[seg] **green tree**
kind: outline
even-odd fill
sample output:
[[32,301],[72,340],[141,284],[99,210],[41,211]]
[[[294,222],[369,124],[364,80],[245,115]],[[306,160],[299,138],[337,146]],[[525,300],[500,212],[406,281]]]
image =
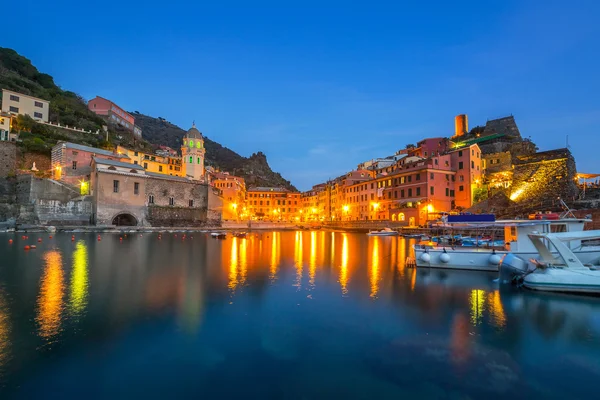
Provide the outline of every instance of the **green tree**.
[[21,131],[31,132],[32,129],[35,123],[35,122],[30,116],[26,115],[18,115],[15,119],[14,125],[16,130],[20,133]]

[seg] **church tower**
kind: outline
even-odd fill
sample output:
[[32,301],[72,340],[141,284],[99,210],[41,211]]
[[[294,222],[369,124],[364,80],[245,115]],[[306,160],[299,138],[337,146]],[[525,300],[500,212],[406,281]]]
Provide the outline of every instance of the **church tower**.
[[204,142],[202,134],[196,127],[194,122],[192,127],[187,132],[183,139],[183,145],[181,149],[182,153],[182,164],[184,175],[196,180],[204,180],[204,175],[205,171],[204,166],[204,161],[205,153]]

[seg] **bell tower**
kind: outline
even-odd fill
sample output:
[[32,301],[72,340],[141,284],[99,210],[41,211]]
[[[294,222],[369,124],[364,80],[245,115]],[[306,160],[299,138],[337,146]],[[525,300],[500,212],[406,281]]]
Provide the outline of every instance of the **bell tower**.
[[196,127],[195,122],[187,132],[183,139],[183,146],[181,147],[182,155],[182,166],[184,175],[194,180],[204,180],[204,176],[205,172],[204,163],[205,154],[204,141],[202,134]]

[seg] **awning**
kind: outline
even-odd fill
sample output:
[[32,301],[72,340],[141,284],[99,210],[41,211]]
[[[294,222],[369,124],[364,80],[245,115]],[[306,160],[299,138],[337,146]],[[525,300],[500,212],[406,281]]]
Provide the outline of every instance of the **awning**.
[[577,173],[576,177],[579,179],[591,179],[595,178],[600,177],[600,174],[581,173]]

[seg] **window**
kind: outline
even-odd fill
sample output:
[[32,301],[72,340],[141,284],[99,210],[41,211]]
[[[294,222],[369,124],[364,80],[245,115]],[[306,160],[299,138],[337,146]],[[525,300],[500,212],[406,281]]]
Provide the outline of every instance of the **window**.
[[134,182],[134,195],[139,195],[139,184],[138,182]]
[[455,190],[450,190],[450,197],[454,197],[455,195]]
[[371,200],[374,200],[374,193],[371,193]]
[[430,188],[430,194],[433,195],[434,195],[434,188],[432,185]]
[[408,189],[408,197],[412,197],[412,189]]
[[266,202],[267,207],[268,206],[270,205],[270,201],[268,199]]
[[434,180],[434,173],[430,173],[430,179],[433,180]]
[[15,113],[19,113],[19,108],[12,106],[10,106],[9,109],[9,111]]
[[189,207],[193,207],[194,205],[194,201],[195,200],[191,199],[189,201]]
[[133,153],[135,154],[133,155],[138,156],[138,152],[137,151]]
[[397,199],[398,197],[398,191],[394,191],[394,198]]
[[173,170],[173,166],[171,165],[169,165],[169,170]]
[[474,161],[471,161],[471,168],[474,169],[475,167]]
[[462,182],[464,181],[464,176],[462,175],[459,176],[459,181]]
[[374,187],[374,183],[370,183],[372,184],[370,185],[372,190]]
[[134,164],[137,165],[138,163],[138,161],[134,161]]
[[261,199],[259,202],[260,207],[261,206],[263,205],[263,201]]
[[13,101],[19,102],[20,98],[19,100],[19,96],[11,95],[10,96],[10,100]]
[[35,101],[34,104],[34,106],[39,108],[43,108],[43,103],[41,102]]
[[412,177],[410,174],[407,178],[407,181],[410,183],[412,181]]
[[424,153],[425,158],[426,157],[427,157],[428,154],[426,150]]
[[148,163],[145,162],[144,165],[144,169],[147,169],[148,167]]
[[463,169],[464,167],[463,166],[463,162],[461,162],[463,161],[459,162],[458,167],[458,169]]
[[462,149],[461,151],[458,152],[458,156],[461,157],[462,157],[463,153]]
[[405,191],[402,189],[400,192],[400,197],[403,198],[405,197]]
[[77,169],[77,161],[73,161],[72,164],[72,169],[75,170]]
[[41,119],[43,118],[43,114],[38,112],[34,112],[34,118],[37,118]]
[[438,158],[434,159],[434,164],[437,165],[438,165],[438,159],[436,159]]
[[174,206],[174,197],[169,197],[169,204],[170,206]]
[[416,190],[416,196],[420,196],[421,192],[420,187],[417,187]]
[[472,149],[472,156],[476,155],[475,154],[474,149]]
[[113,191],[114,193],[118,193],[119,191],[119,182],[118,180],[114,180],[113,183]]
[[189,163],[192,164],[193,164],[193,158],[191,155],[189,158]]
[[418,174],[416,174],[415,180],[418,181],[420,181],[420,173]]
[[199,165],[201,162],[201,160],[199,156],[197,159],[197,164]]
[[462,191],[460,192],[464,191],[464,186],[462,185],[459,186],[459,191]]
[[449,188],[446,188],[445,190],[445,194],[448,198],[449,194]]
[[159,172],[162,172],[163,171],[163,167],[159,165]]

